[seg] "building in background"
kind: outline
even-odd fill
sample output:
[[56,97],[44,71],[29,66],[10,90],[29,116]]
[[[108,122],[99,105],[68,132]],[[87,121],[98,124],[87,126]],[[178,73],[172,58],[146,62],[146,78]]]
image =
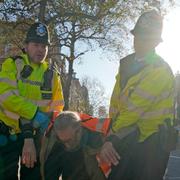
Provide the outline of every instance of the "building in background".
[[87,87],[83,85],[81,85],[79,79],[75,77],[75,75],[74,73],[71,83],[70,96],[69,105],[69,109],[71,110],[75,110],[79,112],[87,113],[88,114],[93,115],[93,109],[91,105],[90,106],[88,91]]

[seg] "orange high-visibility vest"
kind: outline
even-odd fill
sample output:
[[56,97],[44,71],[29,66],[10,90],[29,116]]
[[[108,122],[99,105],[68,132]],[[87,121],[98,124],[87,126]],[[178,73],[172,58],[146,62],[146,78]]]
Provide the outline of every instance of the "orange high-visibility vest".
[[[109,118],[99,118],[93,117],[87,114],[79,113],[78,114],[81,120],[81,125],[86,128],[90,130],[95,132],[99,132],[105,135],[107,135],[107,134],[109,131],[111,119]],[[55,111],[53,114],[52,118],[50,122],[46,131],[48,133],[52,127],[56,118],[60,113],[61,112]]]
[[87,114],[79,113],[80,119],[81,117],[81,122],[82,126],[88,129],[93,131],[103,133],[101,134],[107,135],[107,134],[109,130],[111,119],[109,118],[99,118],[93,117]]
[[[81,118],[81,122],[82,126],[93,131],[103,133],[101,134],[107,135],[109,131],[111,119],[109,118],[99,118],[93,117],[89,115],[85,114],[79,114],[80,118]],[[96,155],[96,161],[97,159],[100,168],[105,176],[106,177],[108,177],[111,171],[111,165],[108,164],[108,163],[101,161],[100,156],[99,158],[99,154]]]
[[96,157],[97,163],[98,161],[99,166],[106,178],[108,178],[108,177],[111,172],[111,165],[105,162],[101,161],[100,156],[99,158],[99,154],[97,154]]
[[[99,118],[93,117],[87,114],[79,113],[78,114],[80,117],[81,121],[81,125],[86,128],[92,131],[102,133],[105,137],[108,133],[110,128],[110,124],[111,120],[110,118]],[[98,154],[97,153],[96,158],[98,162],[99,166],[106,177],[108,177],[108,176],[111,171],[111,165],[107,164],[106,162],[102,162],[100,159]],[[53,114],[53,117],[50,122],[45,134],[48,135],[53,125],[56,118],[59,114],[58,112],[57,112]]]

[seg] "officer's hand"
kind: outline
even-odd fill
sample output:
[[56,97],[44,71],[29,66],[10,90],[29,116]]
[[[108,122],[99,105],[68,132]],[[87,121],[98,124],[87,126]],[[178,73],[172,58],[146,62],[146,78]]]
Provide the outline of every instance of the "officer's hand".
[[40,128],[41,132],[44,132],[45,130],[48,126],[50,119],[46,114],[40,111],[37,111],[33,119],[33,127],[36,128]]
[[101,149],[100,154],[99,152],[99,156],[101,160],[101,161],[105,161],[106,163],[115,165],[115,166],[119,163],[120,157],[119,155],[113,146],[112,143],[107,141],[108,142],[105,142]]
[[37,161],[36,156],[36,149],[35,147],[33,138],[29,138],[24,140],[24,144],[22,152],[22,165],[23,163],[26,167],[30,168],[33,168],[36,161]]

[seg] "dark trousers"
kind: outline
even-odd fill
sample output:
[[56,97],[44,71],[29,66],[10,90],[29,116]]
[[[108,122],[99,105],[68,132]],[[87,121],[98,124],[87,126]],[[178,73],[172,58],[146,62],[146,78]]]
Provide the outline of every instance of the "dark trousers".
[[165,151],[160,140],[160,133],[155,133],[143,142],[141,143],[138,142],[138,132],[134,132],[119,142],[119,145],[116,147],[121,157],[120,161],[118,165],[113,167],[110,175],[108,179],[111,180],[162,180],[165,171],[166,165],[168,160],[169,152]]
[[0,172],[0,176],[2,180],[17,180],[18,178],[18,167],[19,155],[21,150],[22,144],[22,142],[20,138],[19,137],[17,141],[11,141],[9,140],[8,144],[2,147],[0,147],[0,155],[1,163]]
[[[17,139],[18,140],[14,141],[9,140],[7,145],[0,147],[0,179],[3,180],[18,180],[19,178],[17,177],[21,177],[20,179],[23,180],[39,180],[41,179],[40,174],[40,167],[39,162],[37,163],[36,164],[34,168],[27,168],[23,165],[21,165],[21,163],[19,163],[23,145],[23,139],[20,134]],[[20,170],[19,172],[17,171]],[[20,165],[20,168],[19,166]]]
[[41,180],[40,168],[40,164],[39,159],[38,159],[34,167],[32,168],[28,168],[23,165],[21,165],[20,174],[20,180]]

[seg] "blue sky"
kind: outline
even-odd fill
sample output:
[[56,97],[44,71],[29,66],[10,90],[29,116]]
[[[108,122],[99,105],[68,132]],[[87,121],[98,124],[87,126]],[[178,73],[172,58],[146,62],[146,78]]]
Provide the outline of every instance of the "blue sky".
[[77,61],[75,64],[74,69],[77,73],[76,77],[80,79],[84,76],[88,76],[92,78],[96,78],[101,81],[102,85],[105,87],[105,91],[108,97],[109,95],[109,98],[112,92],[115,81],[115,77],[117,73],[119,64],[119,61],[110,61],[105,57],[107,57],[104,51],[104,54],[99,48],[98,50],[86,53],[83,57],[80,64],[79,65]]

